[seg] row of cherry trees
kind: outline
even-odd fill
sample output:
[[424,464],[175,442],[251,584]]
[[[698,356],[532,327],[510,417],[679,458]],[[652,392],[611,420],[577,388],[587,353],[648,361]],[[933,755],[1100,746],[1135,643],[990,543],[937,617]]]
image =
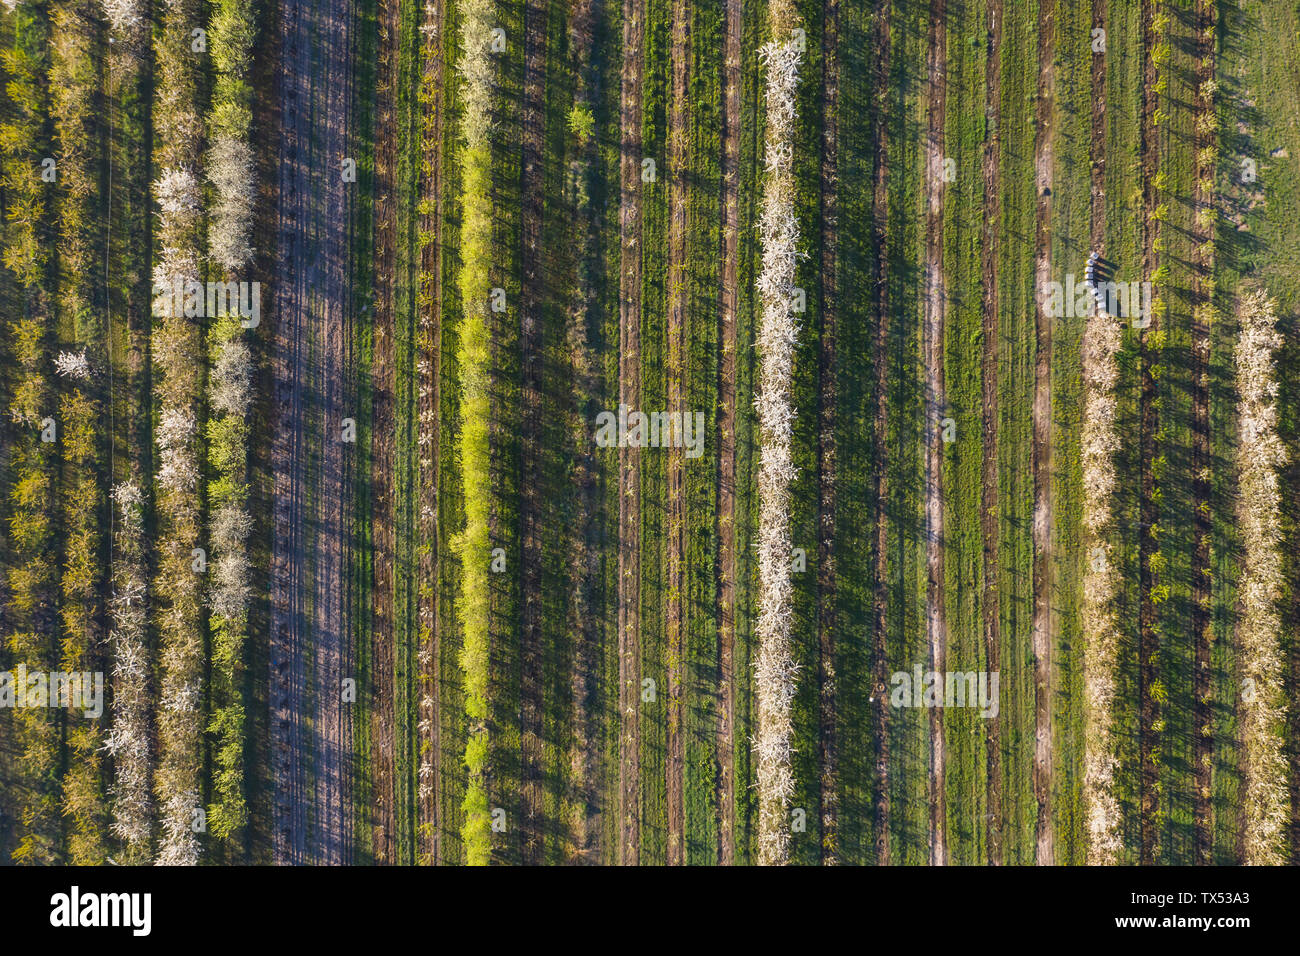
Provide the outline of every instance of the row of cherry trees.
[[1088,862],[1093,865],[1116,864],[1121,847],[1119,802],[1115,792],[1117,764],[1114,714],[1119,631],[1114,602],[1120,586],[1109,537],[1115,532],[1113,511],[1116,480],[1115,455],[1120,444],[1116,428],[1118,363],[1117,356],[1123,342],[1119,320],[1099,309],[1087,320],[1082,349],[1084,397],[1082,442],[1083,522],[1087,552],[1082,607],[1082,623],[1084,636],[1085,756],[1083,791],[1088,837]]
[[757,339],[759,365],[756,404],[760,448],[758,549],[759,585],[755,677],[757,713],[756,753],[759,820],[758,860],[765,865],[789,862],[789,804],[795,788],[792,765],[792,708],[797,672],[791,649],[792,586],[791,573],[790,488],[795,476],[791,447],[795,411],[791,401],[792,368],[798,329],[793,307],[799,237],[793,167],[797,89],[802,50],[793,33],[799,21],[790,0],[771,0],[768,8],[772,37],[759,53],[766,76],[764,99],[766,121],[763,189],[759,223],[762,263],[757,282],[761,313]]
[[[225,839],[238,831],[248,820],[243,769],[246,718],[242,692],[249,603],[252,595],[248,546],[253,524],[248,507],[248,440],[254,369],[253,345],[257,332],[245,331],[242,316],[236,311],[208,318],[210,373],[208,392],[209,538],[213,560],[209,593],[212,672],[210,728],[214,753],[214,795],[207,821],[213,836]],[[256,19],[251,0],[222,0],[214,9],[210,33],[215,82],[208,120],[209,145],[206,174],[213,191],[208,233],[209,275],[218,280],[244,282],[253,257],[251,240],[256,192],[255,159],[250,140],[252,91],[249,81],[249,63],[255,39]]]
[[[201,575],[196,572],[197,551],[204,549],[200,476],[202,399],[203,337],[202,320],[167,308],[155,321],[151,344],[158,418],[154,433],[158,464],[154,490],[157,523],[155,591],[151,596],[159,640],[158,764],[154,784],[162,821],[156,862],[180,866],[197,862],[200,849],[196,824],[202,817],[200,802],[204,695],[204,613]],[[171,287],[202,282],[204,253],[201,151],[205,131],[200,106],[201,63],[193,53],[191,31],[202,19],[198,0],[172,0],[164,8],[154,44],[157,84],[153,109],[156,140],[154,193],[159,208],[154,283]]]
[[1286,833],[1290,820],[1284,686],[1283,628],[1278,603],[1285,589],[1282,553],[1281,493],[1278,474],[1286,456],[1278,434],[1277,381],[1273,355],[1282,344],[1273,302],[1257,289],[1245,295],[1238,306],[1239,334],[1235,352],[1239,434],[1237,458],[1238,526],[1244,553],[1239,587],[1240,613],[1238,624],[1242,693],[1238,711],[1243,752],[1242,791],[1244,863],[1255,865],[1280,865],[1286,862]]

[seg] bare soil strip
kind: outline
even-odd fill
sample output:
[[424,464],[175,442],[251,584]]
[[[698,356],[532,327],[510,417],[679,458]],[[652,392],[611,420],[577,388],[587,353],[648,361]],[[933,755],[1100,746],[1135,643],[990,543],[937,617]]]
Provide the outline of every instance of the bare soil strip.
[[[1036,331],[1035,383],[1032,410],[1034,505],[1032,536],[1034,548],[1033,613],[1032,632],[1035,680],[1035,740],[1033,770],[1033,787],[1037,806],[1036,831],[1036,864],[1054,864],[1054,832],[1051,815],[1053,777],[1052,678],[1052,653],[1055,636],[1051,600],[1052,593],[1054,504],[1052,489],[1052,461],[1053,441],[1051,389],[1052,385],[1053,320],[1041,300],[1035,313]],[[1039,67],[1035,143],[1035,175],[1037,194],[1035,232],[1036,290],[1042,290],[1051,278],[1052,255],[1051,226],[1054,167],[1054,66],[1055,43],[1053,11],[1049,0],[1040,0],[1038,19],[1038,45]]]
[[441,329],[444,207],[442,157],[443,129],[443,54],[444,0],[429,0],[421,27],[423,86],[434,94],[424,105],[424,134],[420,200],[431,204],[431,212],[422,216],[421,227],[433,237],[421,252],[422,300],[418,305],[417,356],[419,473],[417,531],[420,546],[418,561],[417,616],[420,633],[419,662],[420,697],[419,716],[421,747],[418,819],[418,843],[423,863],[441,864],[441,720],[439,670],[441,657],[439,500],[441,457]]
[[[278,412],[272,458],[275,515],[272,560],[272,703],[276,749],[275,862],[337,864],[351,861],[350,781],[351,727],[341,703],[341,680],[352,675],[344,609],[347,544],[344,517],[353,507],[343,479],[342,419],[356,413],[344,407],[348,337],[351,332],[349,266],[351,246],[350,202],[341,175],[341,160],[348,155],[352,79],[349,7],[341,0],[331,0],[323,6],[289,0],[281,7],[283,148],[277,195],[279,277],[275,287],[275,405]],[[310,688],[306,648],[311,645]],[[313,474],[306,466],[310,459],[319,463]]]
[[873,175],[872,236],[875,250],[873,304],[874,337],[872,358],[875,375],[875,402],[872,443],[875,462],[874,499],[875,535],[873,557],[874,571],[872,641],[873,700],[873,734],[876,748],[874,814],[876,865],[890,864],[889,709],[887,699],[889,672],[886,641],[887,629],[888,588],[887,563],[888,529],[887,511],[889,452],[887,425],[888,395],[888,349],[890,330],[889,280],[887,234],[888,202],[888,116],[881,100],[889,88],[890,62],[890,0],[876,0],[874,19],[875,105],[873,119],[873,138],[876,145]]
[[547,31],[547,5],[545,0],[527,0],[525,7],[525,52],[522,115],[521,226],[523,284],[521,288],[523,401],[522,460],[520,499],[522,542],[521,579],[522,608],[521,691],[522,792],[521,833],[522,860],[526,864],[541,864],[543,849],[543,717],[544,713],[541,569],[542,560],[541,483],[534,478],[542,472],[541,424],[542,406],[542,282],[539,247],[543,212],[543,156],[545,125],[545,78]]
[[[983,342],[982,363],[982,447],[981,494],[982,570],[983,577],[982,626],[987,669],[991,674],[1001,671],[1000,532],[999,406],[998,402],[1000,326],[998,267],[1000,210],[1001,115],[1000,54],[1004,16],[1000,0],[991,0],[988,13],[990,22],[986,52],[985,89],[986,124],[993,134],[985,140],[982,161],[983,203],[983,226],[981,250]],[[1003,815],[1002,802],[1001,718],[985,720],[987,764],[987,793],[986,836],[988,861],[992,866],[1003,863],[1002,842]]]
[[[1151,594],[1154,583],[1149,558],[1160,547],[1150,531],[1159,519],[1159,509],[1154,499],[1155,481],[1150,464],[1156,451],[1154,437],[1158,424],[1155,406],[1158,385],[1150,369],[1154,361],[1146,342],[1147,336],[1158,330],[1160,317],[1153,314],[1139,350],[1140,371],[1139,458],[1140,477],[1139,562],[1139,737],[1140,787],[1139,804],[1140,864],[1151,865],[1156,861],[1158,774],[1154,758],[1156,742],[1153,729],[1158,719],[1158,705],[1151,691],[1158,679],[1158,655],[1157,617]],[[1153,117],[1156,106],[1155,69],[1150,52],[1159,41],[1153,30],[1154,2],[1143,0],[1141,13],[1144,65],[1143,100],[1140,136],[1143,212],[1141,223],[1143,276],[1150,276],[1155,266],[1153,243],[1155,231],[1151,217],[1157,203],[1153,182],[1158,160],[1157,132]]]
[[[1211,862],[1213,825],[1211,794],[1214,736],[1201,732],[1212,727],[1211,684],[1209,549],[1212,530],[1209,475],[1212,465],[1210,441],[1209,396],[1210,325],[1205,310],[1212,307],[1206,283],[1213,275],[1213,254],[1201,251],[1213,238],[1212,228],[1202,225],[1198,217],[1193,227],[1197,248],[1192,329],[1192,478],[1194,539],[1192,559],[1192,623],[1194,648],[1193,703],[1195,863],[1205,866]],[[1207,0],[1197,0],[1195,14],[1197,53],[1197,93],[1196,110],[1198,117],[1213,110],[1213,97],[1206,98],[1207,84],[1214,78],[1215,52],[1213,40],[1206,38],[1215,25],[1215,6]],[[1198,122],[1194,145],[1196,151],[1195,210],[1215,208],[1215,196],[1202,189],[1202,181],[1214,182],[1214,164],[1202,162],[1201,149],[1214,146],[1211,136],[1201,132]]]
[[821,849],[823,865],[838,863],[837,710],[836,706],[835,633],[837,629],[835,543],[837,496],[836,492],[837,328],[838,296],[837,272],[838,236],[837,194],[838,184],[839,0],[827,0],[823,8],[822,67],[823,105],[820,199],[821,206],[820,321],[818,380],[818,489],[817,625],[819,648],[819,720]]
[[[639,862],[640,828],[640,737],[638,716],[640,699],[640,467],[638,449],[623,446],[619,450],[619,515],[618,620],[620,741],[619,750],[619,863],[632,866]],[[621,156],[620,237],[621,259],[620,284],[620,403],[639,409],[640,391],[641,236],[642,232],[640,182],[644,25],[642,0],[623,0],[623,56],[620,103]]]
[[[926,625],[931,670],[942,673],[946,664],[946,633],[944,581],[942,446],[939,424],[946,406],[944,376],[944,335],[946,296],[943,257],[944,184],[943,179],[946,103],[946,0],[931,0],[931,20],[927,58],[926,181],[923,326],[922,335],[926,377],[926,409],[925,520],[928,575]],[[930,864],[947,864],[946,829],[945,742],[941,708],[929,708],[931,773],[930,778]]]
[[[596,276],[599,252],[597,215],[587,189],[588,177],[598,158],[598,145],[594,138],[581,147],[574,161],[577,195],[574,200],[574,228],[578,236],[577,272],[567,340],[573,395],[571,430],[577,495],[569,565],[573,598],[569,608],[569,631],[575,642],[572,661],[572,735],[569,749],[572,863],[601,863],[601,830],[597,796],[600,742],[599,705],[593,706],[592,691],[600,687],[601,616],[593,600],[593,589],[603,572],[598,505],[600,464],[587,434],[590,407],[600,393],[599,362],[590,345],[590,325],[595,316]],[[570,23],[570,59],[575,81],[574,103],[590,109],[599,98],[600,72],[591,65],[596,19],[600,15],[593,0],[575,0]]]
[[[371,717],[373,838],[375,862],[382,865],[396,863],[394,672],[394,588],[393,565],[396,558],[393,474],[396,468],[394,407],[396,363],[394,301],[396,226],[396,87],[397,47],[392,45],[378,51],[375,144],[375,255],[373,331],[373,410],[371,495],[374,556],[373,626],[371,630],[372,708]],[[379,13],[381,35],[398,36],[399,0],[382,0]]]
[[[270,660],[274,801],[274,863],[306,863],[306,837],[303,799],[304,673],[300,575],[302,514],[300,503],[304,386],[297,354],[301,337],[303,283],[290,281],[275,285],[276,318],[273,360],[274,390],[273,410],[277,415],[272,452],[274,533],[270,568],[272,616]],[[303,246],[300,227],[306,216],[305,204],[311,192],[306,185],[310,130],[306,123],[310,60],[305,26],[291,2],[286,4],[277,23],[281,47],[281,124],[283,145],[275,195],[277,219],[276,241],[278,257],[299,270],[309,262],[296,258]]]
[[719,773],[719,864],[735,864],[735,763],[734,756],[735,674],[734,670],[736,574],[735,532],[736,502],[736,352],[737,348],[739,203],[738,187],[741,96],[741,54],[742,0],[725,0],[722,141],[722,262],[720,295],[719,462],[718,524],[719,544],[719,713],[717,746]]
[[[686,256],[690,105],[687,99],[687,81],[691,71],[689,37],[689,0],[674,0],[672,14],[672,92],[668,138],[670,185],[669,192],[670,214],[668,237],[669,265],[667,391],[668,411],[686,414],[684,388],[688,291],[686,277]],[[667,865],[684,865],[685,795],[685,772],[682,686],[685,576],[684,571],[686,510],[684,476],[684,449],[672,448],[667,459],[668,504],[666,629],[668,708],[667,745]]]
[[331,247],[325,257],[325,302],[321,311],[325,326],[319,367],[324,449],[321,473],[314,500],[324,538],[316,552],[314,644],[316,649],[317,715],[315,770],[317,787],[316,860],[323,865],[352,864],[352,770],[353,760],[352,707],[342,707],[341,681],[355,678],[345,582],[351,566],[352,529],[355,518],[353,484],[355,461],[354,448],[333,440],[344,417],[359,418],[350,382],[355,381],[353,296],[351,258],[353,248],[352,207],[357,193],[345,187],[331,160],[336,155],[354,156],[357,144],[350,131],[354,112],[352,7],[343,0],[332,0],[327,9],[323,31],[326,139],[320,167],[328,185],[318,216],[328,217],[336,209],[338,227],[321,222],[322,245]]
[[[1091,114],[1090,135],[1091,186],[1090,203],[1090,250],[1105,255],[1105,216],[1106,146],[1105,131],[1106,59],[1104,55],[1093,53],[1090,74]],[[1108,14],[1108,0],[1092,0],[1092,21],[1094,25],[1105,25]]]

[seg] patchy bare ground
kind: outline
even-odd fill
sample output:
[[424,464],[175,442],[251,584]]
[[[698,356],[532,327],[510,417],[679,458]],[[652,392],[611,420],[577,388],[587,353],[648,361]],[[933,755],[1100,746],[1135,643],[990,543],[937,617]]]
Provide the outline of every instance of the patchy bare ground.
[[351,863],[352,839],[351,788],[352,729],[350,711],[342,705],[341,680],[354,677],[345,605],[352,495],[346,482],[342,419],[357,415],[345,402],[350,329],[350,198],[341,175],[341,160],[348,155],[352,95],[350,6],[343,0],[286,0],[280,8],[282,157],[276,189],[278,274],[274,289],[274,402],[277,410],[272,455],[274,501],[271,658],[275,863]]
[[[947,70],[946,43],[946,0],[932,0],[930,33],[926,75],[927,127],[925,144],[926,172],[925,237],[923,279],[925,284],[923,328],[927,421],[924,506],[928,576],[926,622],[931,669],[941,673],[946,667],[946,621],[944,595],[942,448],[939,425],[946,404],[944,376],[944,335],[946,296],[943,263],[943,212],[945,191],[943,174]],[[947,864],[945,821],[945,744],[942,714],[939,708],[930,708],[931,773],[930,786],[930,860],[933,865]]]

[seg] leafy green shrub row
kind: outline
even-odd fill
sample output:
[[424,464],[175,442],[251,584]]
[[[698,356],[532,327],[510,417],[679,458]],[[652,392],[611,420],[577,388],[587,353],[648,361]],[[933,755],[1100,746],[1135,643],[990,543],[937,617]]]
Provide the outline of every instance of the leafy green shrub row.
[[[10,631],[5,638],[14,664],[41,671],[53,670],[58,660],[54,645],[55,530],[50,516],[55,512],[56,446],[40,437],[54,413],[50,355],[51,321],[46,285],[45,219],[49,186],[42,178],[41,160],[49,154],[44,132],[48,100],[48,26],[40,12],[24,4],[13,12],[14,42],[2,55],[8,79],[6,121],[0,127],[0,152],[7,224],[2,260],[13,274],[24,304],[23,314],[9,319],[16,374],[8,417],[17,428],[9,463],[12,483],[9,494],[12,509],[6,529],[12,561],[8,577]],[[47,864],[63,862],[61,810],[58,793],[62,743],[52,709],[23,707],[13,712],[21,763],[18,774],[24,793],[15,811],[24,832],[13,855],[16,862]]]
[[[209,352],[212,365],[209,385],[208,458],[211,478],[208,485],[209,537],[214,559],[211,592],[212,711],[207,728],[214,748],[213,801],[208,810],[208,827],[215,837],[228,839],[243,827],[248,817],[243,768],[245,711],[241,688],[250,593],[247,548],[252,521],[248,511],[248,426],[254,358],[237,314],[213,318],[209,331]],[[209,146],[206,174],[215,192],[208,232],[208,250],[211,263],[225,281],[248,281],[239,271],[253,259],[250,238],[256,193],[255,162],[250,140],[252,90],[248,82],[249,59],[256,36],[256,17],[251,0],[221,0],[214,11],[209,34],[216,80],[208,120]]]
[[[154,613],[159,640],[158,770],[154,781],[162,828],[156,862],[173,865],[192,865],[198,862],[201,776],[203,767],[204,653],[203,575],[195,571],[195,550],[203,547],[199,472],[203,374],[202,319],[168,314],[155,318],[152,340],[155,392],[160,414],[154,433],[160,467],[155,477],[158,524]],[[194,51],[191,31],[204,21],[199,0],[177,0],[165,7],[163,22],[154,39],[156,82],[154,106],[156,197],[159,207],[154,278],[158,283],[199,282],[203,274],[203,205],[197,157],[201,155],[204,126],[199,110],[203,54]]]
[[[101,489],[104,438],[102,373],[107,361],[105,326],[89,285],[100,257],[93,231],[98,217],[98,35],[94,6],[86,0],[71,0],[53,12],[52,110],[57,138],[59,215],[60,311],[73,322],[74,350],[61,355],[55,368],[75,383],[60,399],[62,482],[60,491],[65,548],[61,589],[61,612],[64,634],[61,669],[68,672],[101,671],[98,654],[100,605],[104,581],[101,565],[101,523],[104,501]],[[85,720],[70,712],[66,721],[67,767],[63,780],[63,814],[71,820],[70,853],[73,864],[103,863],[108,852],[104,839],[106,815],[101,784],[101,738],[96,721]]]

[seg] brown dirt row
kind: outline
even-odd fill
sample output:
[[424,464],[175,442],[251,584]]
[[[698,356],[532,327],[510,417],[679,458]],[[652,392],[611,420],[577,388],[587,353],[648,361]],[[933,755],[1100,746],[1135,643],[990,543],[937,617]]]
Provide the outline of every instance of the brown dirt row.
[[[983,203],[983,225],[981,247],[982,301],[982,417],[981,520],[983,588],[982,611],[982,632],[988,672],[1000,671],[1001,651],[999,459],[999,406],[998,402],[1000,326],[998,269],[1000,210],[1001,115],[1000,54],[1003,26],[1003,13],[1001,0],[992,0],[989,7],[989,26],[985,73],[985,122],[993,134],[985,139],[982,161]],[[992,865],[1002,864],[1002,775],[1000,718],[985,720],[985,742],[987,758],[986,803],[986,837],[988,862]]]
[[[685,411],[684,388],[688,291],[686,279],[690,105],[686,86],[691,71],[689,38],[689,0],[673,0],[671,36],[672,92],[668,130],[670,214],[668,240],[667,400],[669,412]],[[667,461],[668,504],[666,625],[668,714],[666,766],[667,780],[667,865],[684,865],[685,795],[685,771],[682,685],[685,577],[684,572],[686,509],[684,477],[684,449],[670,449]]]
[[[1157,741],[1153,729],[1158,719],[1158,705],[1150,690],[1159,678],[1157,616],[1151,597],[1153,582],[1149,559],[1159,546],[1150,531],[1159,519],[1159,510],[1154,499],[1155,479],[1149,464],[1155,453],[1157,383],[1151,371],[1153,360],[1146,338],[1160,327],[1160,317],[1153,314],[1139,350],[1140,376],[1139,451],[1140,482],[1139,551],[1139,739],[1140,783],[1139,806],[1140,864],[1150,865],[1156,862],[1158,777],[1154,756]],[[1157,101],[1153,90],[1156,80],[1151,52],[1159,39],[1153,31],[1154,0],[1143,0],[1141,14],[1144,62],[1143,101],[1140,131],[1143,213],[1141,220],[1143,275],[1150,276],[1156,263],[1153,245],[1156,230],[1150,218],[1158,202],[1153,182],[1158,162],[1157,130],[1152,119]]]
[[277,245],[281,273],[275,287],[274,362],[276,423],[271,460],[274,499],[271,660],[273,734],[275,741],[275,862],[338,864],[351,861],[351,717],[342,704],[341,681],[353,675],[345,600],[352,507],[341,429],[343,417],[356,417],[346,400],[353,319],[351,313],[351,199],[340,172],[342,158],[351,154],[348,120],[352,114],[351,19],[345,0],[332,0],[323,7],[285,0],[277,26],[283,39],[281,80],[283,156],[276,185]]
[[[1036,330],[1035,382],[1032,409],[1034,504],[1032,535],[1034,550],[1032,633],[1035,681],[1035,741],[1033,771],[1033,787],[1037,806],[1035,856],[1037,865],[1053,865],[1055,845],[1051,811],[1054,772],[1052,719],[1054,623],[1052,614],[1054,502],[1052,492],[1053,459],[1052,396],[1053,320],[1040,302],[1035,314]],[[1035,172],[1037,195],[1035,230],[1036,289],[1043,289],[1051,277],[1052,253],[1052,198],[1054,170],[1054,67],[1055,43],[1053,10],[1048,0],[1041,0],[1038,18],[1038,50],[1039,64],[1035,142]]]
[[872,236],[876,255],[873,265],[872,317],[875,325],[872,360],[875,373],[873,431],[872,443],[875,461],[874,512],[872,659],[873,663],[873,734],[876,745],[874,815],[876,865],[890,864],[890,837],[891,812],[889,769],[890,756],[887,693],[889,674],[886,645],[888,596],[887,557],[888,534],[887,511],[889,448],[887,427],[888,391],[888,350],[890,331],[890,311],[886,233],[888,210],[888,117],[879,94],[889,89],[890,61],[890,0],[876,0],[873,31],[875,75],[872,87],[878,93],[872,119],[875,158],[873,171]]
[[838,286],[836,271],[838,252],[838,184],[839,0],[827,0],[823,8],[822,55],[823,118],[822,122],[820,198],[821,235],[819,356],[818,361],[818,515],[817,600],[820,784],[821,853],[823,865],[838,863],[838,760],[835,653],[836,649],[836,594],[835,539],[837,496],[836,491],[837,351]]
[[[638,717],[640,702],[640,466],[637,448],[619,448],[618,656],[619,660],[619,848],[616,860],[630,866],[639,862],[640,830],[640,734]],[[620,341],[619,384],[620,402],[634,408],[639,407],[640,392],[641,236],[642,232],[640,180],[644,25],[641,0],[623,0],[622,68],[620,98],[621,157],[620,162]]]
[[441,331],[444,203],[442,158],[444,61],[443,56],[444,0],[429,0],[421,27],[423,85],[434,93],[424,107],[424,136],[419,198],[433,205],[429,214],[422,216],[421,227],[433,237],[421,252],[422,294],[425,301],[418,303],[417,360],[418,401],[417,444],[419,459],[417,535],[420,544],[418,562],[417,619],[420,630],[419,667],[420,694],[419,715],[421,753],[428,747],[428,758],[421,758],[421,770],[428,769],[427,780],[422,776],[418,810],[418,846],[423,862],[441,864],[441,719],[439,671],[441,657],[439,500],[441,456]]
[[735,864],[735,768],[734,753],[735,675],[734,671],[736,570],[735,538],[736,498],[735,478],[736,474],[736,355],[737,347],[739,203],[738,187],[741,102],[741,54],[742,0],[725,0],[722,141],[722,260],[719,320],[720,324],[719,423],[720,445],[718,499],[719,569],[719,713],[717,743],[719,774],[719,864]]
[[372,702],[371,721],[372,749],[372,822],[375,863],[382,865],[396,863],[394,672],[394,605],[395,517],[393,476],[396,468],[394,407],[396,365],[394,299],[396,228],[396,47],[399,13],[399,0],[382,0],[379,11],[381,43],[377,69],[375,145],[375,255],[373,333],[373,408],[371,497],[374,556],[373,624],[371,631]]
[[[272,407],[277,420],[271,455],[273,479],[273,542],[270,568],[272,619],[270,659],[274,800],[273,863],[306,863],[304,779],[304,673],[300,577],[301,544],[300,459],[303,387],[300,367],[295,358],[301,336],[300,287],[291,271],[275,288],[276,320],[273,354],[274,397]],[[307,139],[305,99],[311,57],[294,4],[289,2],[275,19],[280,52],[281,161],[274,187],[277,258],[298,253],[297,223],[304,217],[308,192],[304,185]]]
[[[569,570],[573,597],[568,610],[568,629],[574,641],[571,672],[572,732],[569,747],[570,787],[570,862],[596,864],[603,860],[598,798],[599,708],[592,706],[592,689],[599,686],[600,615],[593,612],[593,589],[603,571],[598,519],[599,464],[588,438],[587,412],[599,393],[598,361],[589,340],[597,286],[594,273],[598,259],[597,215],[585,186],[599,154],[595,138],[580,147],[573,160],[571,180],[579,192],[571,199],[574,231],[580,237],[576,254],[577,278],[567,334],[567,349],[572,387],[571,430],[577,494],[571,535]],[[575,80],[574,103],[590,109],[599,98],[600,74],[591,64],[597,15],[594,0],[575,0],[570,21],[570,62]]]
[[[1194,537],[1192,560],[1192,622],[1194,649],[1194,761],[1193,765],[1194,791],[1195,861],[1202,866],[1211,863],[1213,824],[1211,793],[1214,737],[1201,731],[1212,727],[1211,680],[1209,553],[1211,530],[1209,469],[1212,465],[1210,441],[1209,392],[1210,327],[1202,307],[1212,305],[1205,286],[1214,269],[1213,257],[1200,251],[1202,245],[1213,238],[1212,230],[1196,222],[1193,228],[1197,247],[1192,330],[1192,398],[1193,420],[1192,474]],[[1206,84],[1213,78],[1215,67],[1214,42],[1207,40],[1207,30],[1215,24],[1215,5],[1207,0],[1197,0],[1195,15],[1197,54],[1196,79],[1198,116],[1213,110],[1212,99],[1208,105],[1201,96]],[[1197,153],[1194,209],[1214,208],[1215,197],[1201,188],[1202,179],[1214,180],[1214,166],[1200,161],[1201,148],[1214,145],[1210,137],[1197,131],[1193,145]]]
[[542,356],[542,284],[540,244],[543,213],[547,5],[545,0],[527,0],[525,7],[525,46],[522,112],[521,227],[521,259],[523,280],[521,288],[523,405],[522,452],[522,477],[520,484],[521,558],[521,739],[522,751],[521,834],[522,862],[535,865],[542,862],[544,805],[543,800],[543,663],[541,571],[542,559],[541,482],[529,478],[541,473]]
[[[1091,61],[1090,78],[1090,100],[1091,104],[1090,133],[1091,190],[1090,197],[1090,250],[1105,255],[1105,186],[1106,164],[1105,112],[1106,98],[1106,60],[1104,56],[1094,54]],[[1108,12],[1108,0],[1092,0],[1092,23],[1106,24]]]
[[[938,426],[946,405],[944,375],[944,332],[946,308],[943,255],[944,197],[946,192],[942,176],[945,136],[947,65],[946,0],[932,0],[926,75],[926,184],[923,323],[922,335],[926,382],[925,530],[928,574],[926,624],[931,670],[942,673],[946,664],[946,617],[944,605],[943,490],[942,444]],[[930,708],[930,864],[947,864],[945,768],[945,740],[941,708]]]
[[[343,0],[333,0],[324,16],[324,103],[325,129],[322,167],[328,187],[317,209],[320,244],[328,249],[325,258],[324,346],[318,366],[323,452],[314,504],[325,539],[315,556],[314,638],[317,712],[315,765],[317,808],[314,830],[317,862],[328,866],[353,863],[353,706],[343,706],[341,688],[344,678],[356,679],[351,624],[360,611],[350,592],[356,513],[354,491],[356,480],[354,448],[333,440],[344,417],[360,418],[353,382],[357,380],[354,354],[357,320],[353,306],[354,278],[352,267],[354,205],[361,198],[356,191],[349,191],[328,161],[334,155],[356,156],[359,151],[352,124],[355,113],[354,79],[355,29],[351,5]],[[329,229],[329,215],[336,209],[342,228]]]

